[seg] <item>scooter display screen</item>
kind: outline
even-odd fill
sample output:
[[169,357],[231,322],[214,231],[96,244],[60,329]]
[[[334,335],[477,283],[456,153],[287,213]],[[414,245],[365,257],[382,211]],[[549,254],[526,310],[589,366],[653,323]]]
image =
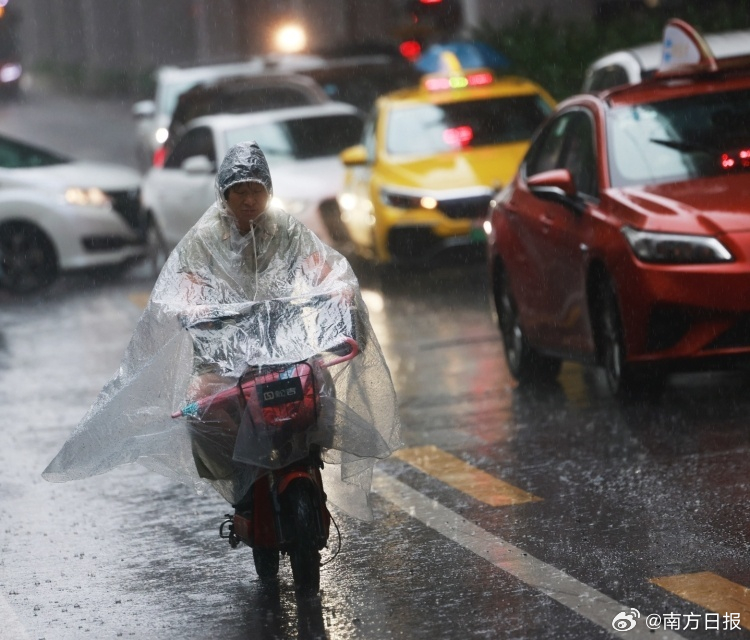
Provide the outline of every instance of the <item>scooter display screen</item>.
[[262,407],[270,407],[303,400],[303,392],[300,378],[296,377],[294,378],[275,381],[257,385],[257,389],[259,402]]

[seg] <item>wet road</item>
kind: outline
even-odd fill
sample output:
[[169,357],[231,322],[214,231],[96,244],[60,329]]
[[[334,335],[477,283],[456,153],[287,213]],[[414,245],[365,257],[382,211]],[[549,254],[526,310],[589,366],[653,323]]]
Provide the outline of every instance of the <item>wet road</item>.
[[[375,328],[397,385],[406,448],[377,467],[373,500],[376,521],[366,524],[335,513],[344,540],[339,558],[323,569],[321,598],[296,601],[286,566],[276,587],[263,587],[255,578],[249,549],[232,550],[216,534],[226,506],[217,495],[201,495],[134,465],[85,481],[54,485],[41,480],[40,473],[117,367],[154,278],[143,268],[118,281],[83,275],[65,278],[44,294],[26,299],[0,298],[0,638],[24,639],[133,638],[489,638],[750,638],[750,558],[748,552],[748,376],[740,373],[673,377],[658,405],[620,407],[607,396],[597,372],[566,364],[557,385],[539,390],[518,389],[507,374],[497,333],[489,314],[484,273],[481,264],[455,264],[438,270],[403,273],[384,279],[362,265],[356,265]],[[90,138],[112,139],[126,132],[124,108],[83,102],[75,111],[88,122],[89,134],[74,128],[78,142],[59,133],[58,149],[79,144],[86,154],[106,154]],[[0,130],[29,128],[41,117],[54,130],[54,101],[0,109]],[[636,628],[617,633],[611,624],[618,613],[627,628],[632,617]],[[66,102],[56,109],[75,122]],[[109,118],[120,133],[107,136]]]

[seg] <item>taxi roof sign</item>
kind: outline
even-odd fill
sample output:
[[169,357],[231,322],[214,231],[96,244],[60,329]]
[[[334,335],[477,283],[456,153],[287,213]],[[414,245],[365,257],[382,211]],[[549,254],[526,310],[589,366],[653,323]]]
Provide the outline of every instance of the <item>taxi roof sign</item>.
[[422,88],[430,92],[443,90],[460,89],[468,87],[474,87],[491,84],[495,79],[490,69],[480,69],[464,70],[457,56],[452,52],[442,52],[440,58],[440,72],[424,75],[422,82]]
[[716,71],[718,67],[715,56],[702,36],[688,23],[679,19],[670,19],[666,25],[663,33],[661,62],[657,71],[657,75],[662,76],[692,73],[697,70]]
[[460,60],[454,52],[449,51],[445,51],[441,53],[439,61],[439,73],[458,74],[462,73],[463,69]]

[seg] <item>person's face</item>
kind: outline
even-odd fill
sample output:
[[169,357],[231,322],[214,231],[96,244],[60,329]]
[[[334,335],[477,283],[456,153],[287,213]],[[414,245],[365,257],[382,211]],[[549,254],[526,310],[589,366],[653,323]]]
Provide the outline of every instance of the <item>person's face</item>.
[[243,182],[230,187],[227,194],[227,201],[229,210],[233,215],[241,232],[247,232],[250,228],[252,222],[256,219],[265,211],[269,199],[269,195],[264,186],[257,182]]

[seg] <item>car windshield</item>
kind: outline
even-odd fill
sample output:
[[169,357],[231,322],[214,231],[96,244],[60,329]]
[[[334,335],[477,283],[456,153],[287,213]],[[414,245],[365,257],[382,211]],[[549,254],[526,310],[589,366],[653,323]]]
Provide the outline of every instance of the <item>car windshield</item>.
[[617,187],[675,182],[711,176],[750,169],[750,90],[705,94],[661,102],[623,107],[613,110],[608,119],[609,159],[612,186]]
[[225,143],[228,148],[242,141],[255,140],[263,150],[269,161],[276,165],[286,162],[338,155],[345,148],[357,144],[362,134],[363,122],[357,115],[344,114],[338,115],[301,118],[277,122],[255,124],[227,131],[225,135]]
[[386,146],[388,153],[395,155],[426,155],[455,150],[460,148],[502,144],[529,140],[551,109],[539,95],[528,95],[438,104],[430,104],[397,109],[391,114],[388,125]]
[[15,169],[41,167],[62,164],[70,161],[66,158],[29,145],[20,143],[6,138],[0,138],[0,167],[8,169]]
[[180,95],[200,84],[200,80],[193,79],[185,80],[168,83],[164,82],[159,86],[156,98],[156,106],[157,112],[166,116],[171,116],[175,109]]

